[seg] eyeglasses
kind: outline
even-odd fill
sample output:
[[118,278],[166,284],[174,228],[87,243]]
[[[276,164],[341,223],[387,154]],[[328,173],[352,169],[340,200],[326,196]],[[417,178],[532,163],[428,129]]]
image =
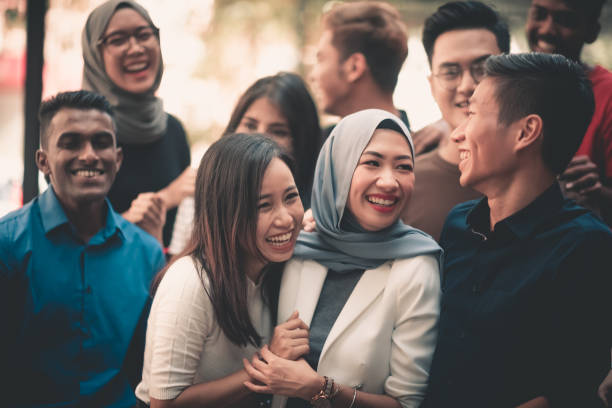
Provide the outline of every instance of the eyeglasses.
[[[455,90],[460,84],[465,70],[460,65],[449,65],[441,68],[438,73],[434,74],[434,77],[438,79],[440,84],[447,90]],[[469,72],[473,80],[476,84],[480,83],[484,78],[486,74],[485,65],[485,59],[471,64],[469,68]]]
[[121,31],[115,32],[103,37],[98,41],[98,45],[102,45],[106,47],[109,52],[116,53],[120,53],[129,48],[130,38],[133,37],[138,44],[142,46],[146,46],[153,40],[159,38],[159,28],[151,26],[147,26],[145,27],[140,27],[130,33]]

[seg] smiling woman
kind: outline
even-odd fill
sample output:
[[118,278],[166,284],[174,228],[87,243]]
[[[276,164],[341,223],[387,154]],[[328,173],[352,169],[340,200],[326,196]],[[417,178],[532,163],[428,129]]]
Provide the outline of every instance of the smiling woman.
[[195,174],[189,166],[190,160],[189,148],[184,129],[178,120],[164,111],[162,101],[154,95],[160,84],[163,71],[163,64],[159,40],[159,31],[144,8],[132,0],[109,0],[92,11],[83,30],[82,40],[84,64],[83,88],[105,95],[115,110],[118,143],[124,150],[124,163],[108,195],[113,207],[127,219],[163,241],[165,245],[169,244],[177,206],[184,197],[193,194]]
[[[212,406],[256,406],[257,397],[242,384],[249,378],[242,366],[241,358],[249,356],[271,339],[279,279],[282,266],[292,255],[303,217],[303,209],[290,168],[290,158],[270,139],[261,135],[232,134],[219,140],[208,149],[199,166],[196,182],[194,230],[190,246],[155,279],[156,290],[148,322],[142,380],[136,390],[137,398],[153,407]],[[295,315],[288,324],[305,332],[305,326]],[[302,335],[301,344],[307,344]]]

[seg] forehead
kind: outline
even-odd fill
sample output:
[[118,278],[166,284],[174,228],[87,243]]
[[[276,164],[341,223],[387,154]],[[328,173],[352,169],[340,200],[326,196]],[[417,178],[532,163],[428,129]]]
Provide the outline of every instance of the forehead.
[[484,111],[497,112],[499,109],[497,101],[495,97],[496,86],[497,86],[495,79],[485,77],[477,86],[470,100],[470,105],[477,109],[480,112]]
[[266,121],[281,122],[286,123],[287,121],[280,110],[279,107],[268,98],[266,97],[262,97],[255,100],[248,108],[244,113],[244,117],[248,117],[260,121]]
[[294,184],[293,176],[288,166],[282,160],[275,156],[270,162],[265,170],[262,182],[261,189],[262,194],[268,193],[272,191],[283,190],[283,191]]
[[143,26],[148,26],[149,24],[144,18],[143,16],[133,9],[129,7],[125,7],[116,11],[111,18],[106,29],[105,34],[120,30],[124,30],[138,27]]
[[50,123],[49,142],[52,143],[65,133],[72,133],[87,136],[99,133],[109,133],[115,136],[112,118],[107,113],[94,109],[86,109],[62,108],[55,114]]
[[549,11],[579,11],[572,7],[563,0],[532,0],[531,7],[538,7],[546,9]]
[[333,37],[333,30],[327,27],[322,33],[319,39],[317,53],[325,53],[334,52],[336,49],[332,43]]
[[432,56],[432,66],[434,67],[447,63],[468,64],[474,60],[486,55],[493,55],[501,53],[495,36],[491,31],[481,28],[476,29],[463,29],[447,31],[438,36],[434,44]]

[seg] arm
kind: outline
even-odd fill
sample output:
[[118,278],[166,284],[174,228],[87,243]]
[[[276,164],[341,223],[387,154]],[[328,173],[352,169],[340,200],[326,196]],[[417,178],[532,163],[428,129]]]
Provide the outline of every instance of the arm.
[[550,408],[548,401],[545,397],[538,397],[536,398],[531,400],[518,406],[517,408]]
[[598,392],[600,399],[604,402],[606,407],[612,407],[612,368],[606,377],[599,387]]
[[166,212],[162,199],[155,193],[148,192],[139,194],[136,199],[131,202],[130,208],[121,215],[128,221],[138,226],[156,238],[161,244],[163,228],[165,222]]
[[418,155],[434,149],[446,136],[450,135],[451,128],[442,118],[437,121],[432,123],[413,133],[412,136],[414,142],[415,154]]
[[196,170],[189,166],[173,181],[167,186],[157,193],[163,202],[166,209],[176,208],[185,197],[194,195],[195,188]]
[[[244,367],[251,378],[243,384],[252,391],[260,393],[270,393],[300,398],[309,401],[324,388],[325,379],[313,370],[304,359],[292,361],[276,356],[265,345],[261,350],[259,355],[255,355],[251,362],[243,359]],[[399,403],[393,397],[357,391],[355,398],[356,404],[361,408],[400,408]],[[355,391],[348,386],[338,384],[338,392],[332,401],[332,407],[345,408],[351,405]]]
[[145,355],[145,372],[142,379],[147,382],[151,407],[186,407],[190,406],[217,407],[229,406],[245,400],[251,394],[242,384],[246,375],[243,369],[222,378],[194,385],[193,380],[199,368],[205,340],[208,335],[214,328],[214,312],[191,259],[183,258],[172,265],[162,280],[155,295],[147,329],[147,341]]

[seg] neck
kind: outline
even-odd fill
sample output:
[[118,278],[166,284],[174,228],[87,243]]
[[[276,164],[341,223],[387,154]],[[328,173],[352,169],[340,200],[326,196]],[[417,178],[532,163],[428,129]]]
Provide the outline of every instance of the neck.
[[58,198],[61,204],[69,221],[74,227],[79,238],[86,243],[100,230],[105,226],[106,212],[107,212],[104,200],[92,201],[92,202],[76,204],[66,203],[59,197]]
[[256,284],[258,283],[263,271],[265,264],[258,260],[253,262],[252,262],[246,266],[246,274],[248,279],[249,279]]
[[458,144],[453,142],[447,134],[446,136],[442,138],[438,147],[438,153],[441,158],[445,161],[452,164],[458,165],[460,161]]
[[362,84],[354,84],[353,89],[347,97],[343,105],[337,113],[339,116],[343,117],[361,110],[368,109],[379,109],[387,111],[399,117],[401,112],[394,106],[392,93],[383,92],[377,85],[364,83]]
[[496,180],[495,185],[481,190],[487,197],[490,210],[490,227],[492,231],[497,223],[514,214],[527,206],[532,202],[555,182],[555,175],[545,167],[543,163],[539,164],[540,169],[528,168],[522,168],[515,174],[511,177],[505,180]]

